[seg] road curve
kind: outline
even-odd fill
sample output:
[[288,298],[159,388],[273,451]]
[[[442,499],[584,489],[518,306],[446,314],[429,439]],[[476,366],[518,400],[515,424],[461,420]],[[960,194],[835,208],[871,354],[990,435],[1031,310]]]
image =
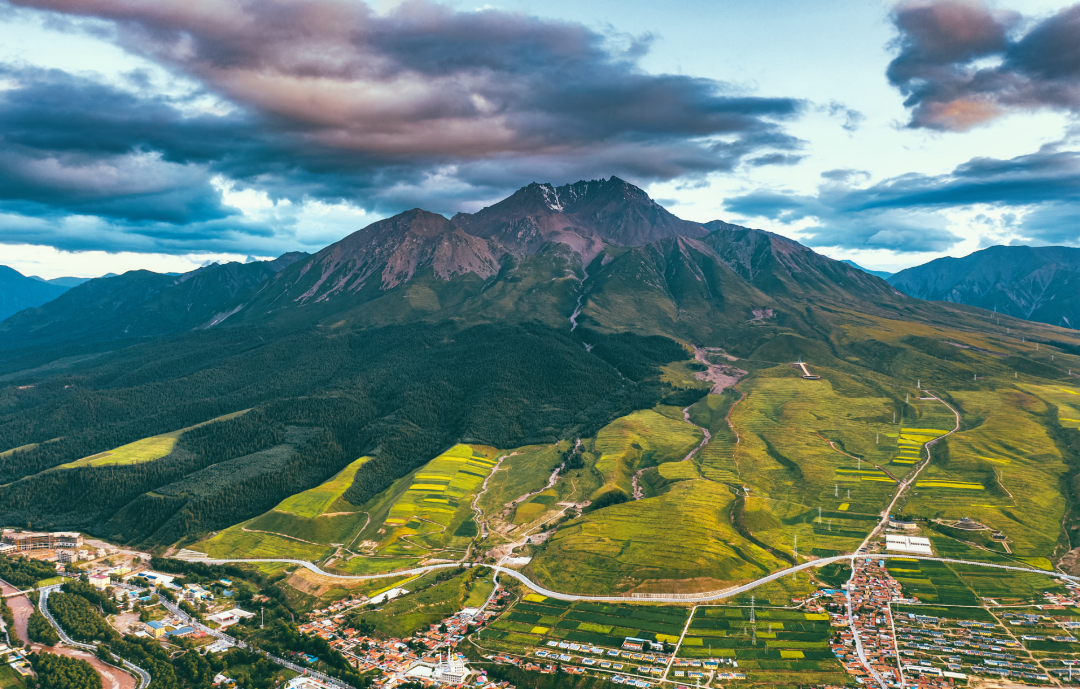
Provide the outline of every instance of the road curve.
[[[100,662],[111,667],[118,667],[96,657],[97,646],[78,642],[71,639],[54,618],[48,608],[47,601],[49,594],[60,589],[60,585],[39,588],[40,595],[38,608],[41,613],[55,630],[64,644],[94,654],[96,659]],[[142,668],[121,658],[123,669],[136,674],[139,679],[138,689],[148,689],[152,679],[148,672]]]
[[887,554],[857,555],[847,554],[813,560],[778,571],[749,583],[717,591],[694,594],[654,594],[635,596],[609,596],[561,593],[547,589],[537,584],[518,571],[497,565],[485,565],[481,563],[445,563],[375,575],[343,575],[328,573],[308,561],[289,559],[229,559],[189,558],[185,561],[209,564],[234,564],[271,562],[301,566],[319,575],[345,580],[357,581],[416,575],[439,569],[460,567],[483,566],[516,579],[541,595],[567,601],[629,602],[627,601],[677,603],[684,602],[705,602],[726,598],[743,593],[759,586],[806,569],[841,561],[850,561],[857,557],[884,559],[896,558],[940,561],[1041,574],[1048,576],[1080,582],[1080,578],[1053,572],[1028,568],[948,558],[941,558],[903,554]]

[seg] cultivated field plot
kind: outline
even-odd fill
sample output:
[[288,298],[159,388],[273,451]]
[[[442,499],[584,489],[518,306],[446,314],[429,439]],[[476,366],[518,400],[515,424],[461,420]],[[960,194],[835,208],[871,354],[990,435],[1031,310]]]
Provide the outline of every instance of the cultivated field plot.
[[840,684],[846,683],[843,669],[829,648],[828,642],[831,632],[828,615],[783,609],[755,608],[756,622],[750,623],[750,608],[746,606],[702,606],[695,611],[686,636],[678,651],[680,657],[702,659],[735,659],[750,681],[813,684],[824,682]]
[[552,640],[566,641],[618,649],[627,637],[672,644],[678,642],[690,610],[685,607],[646,605],[629,605],[582,602],[569,603],[530,593],[511,608],[480,635],[485,646],[519,653]]
[[191,547],[195,550],[202,550],[216,557],[287,557],[314,561],[333,553],[335,544],[348,546],[366,522],[367,514],[340,498],[351,484],[356,472],[370,458],[364,457],[353,462],[332,478],[316,487],[287,498],[270,511],[244,523],[230,527],[204,542]]
[[478,532],[470,504],[494,466],[500,453],[492,447],[458,444],[399,480],[359,509],[364,510],[366,525],[350,543],[351,554],[331,564],[336,571],[359,574],[376,573],[413,565],[437,552],[444,559],[459,559]]
[[903,593],[907,596],[917,598],[920,602],[945,605],[978,606],[981,602],[974,592],[967,586],[947,564],[942,562],[901,559],[886,559],[886,569],[902,586]]
[[1051,554],[1057,541],[1066,504],[1058,485],[1068,469],[1054,438],[1047,426],[1050,407],[1041,395],[1067,397],[1056,388],[1026,386],[1025,390],[955,392],[953,396],[961,407],[967,429],[945,438],[934,446],[933,458],[913,488],[904,511],[914,515],[951,520],[967,517],[1006,534],[1011,551],[1022,555],[1043,556]]
[[560,591],[588,593],[647,592],[695,592],[721,589],[732,583],[751,580],[786,566],[784,562],[744,538],[731,525],[731,511],[735,498],[727,486],[704,480],[684,480],[674,484],[662,495],[604,508],[566,523],[547,542],[527,570],[538,582]]
[[682,460],[700,443],[704,436],[698,428],[681,420],[674,419],[651,410],[641,410],[616,420],[599,431],[593,445],[594,452],[600,455],[594,468],[602,475],[604,484],[594,495],[594,499],[601,493],[617,489],[628,496],[632,495],[632,476],[639,469],[664,463]]
[[763,542],[783,552],[790,552],[794,544],[793,537],[798,536],[799,552],[822,557],[826,557],[855,550],[880,518],[875,515],[863,515],[846,510],[820,510],[802,504],[751,496],[746,501],[744,523],[751,533]]
[[135,464],[159,459],[166,456],[172,451],[181,435],[190,430],[209,424],[228,420],[244,414],[248,409],[215,418],[211,420],[172,432],[146,438],[100,453],[61,465],[57,469]]

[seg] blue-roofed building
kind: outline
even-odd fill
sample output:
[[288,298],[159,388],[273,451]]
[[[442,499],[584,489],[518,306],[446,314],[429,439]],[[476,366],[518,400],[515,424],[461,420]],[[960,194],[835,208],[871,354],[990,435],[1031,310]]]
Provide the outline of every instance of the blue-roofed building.
[[193,633],[197,630],[189,626],[184,626],[176,629],[168,634],[171,636],[178,637]]

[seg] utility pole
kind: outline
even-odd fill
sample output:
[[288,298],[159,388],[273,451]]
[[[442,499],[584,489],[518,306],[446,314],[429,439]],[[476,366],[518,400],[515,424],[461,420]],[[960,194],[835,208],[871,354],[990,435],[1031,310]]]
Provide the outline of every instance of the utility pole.
[[260,607],[260,618],[261,620],[260,625],[260,629],[264,629],[264,608]]
[[819,509],[818,522],[819,523],[821,523],[822,519],[822,509],[819,505],[818,511]]
[[838,484],[835,484],[834,487],[834,497],[838,497]]
[[751,624],[756,624],[755,603],[755,596],[752,595],[751,600],[751,605],[750,620]]

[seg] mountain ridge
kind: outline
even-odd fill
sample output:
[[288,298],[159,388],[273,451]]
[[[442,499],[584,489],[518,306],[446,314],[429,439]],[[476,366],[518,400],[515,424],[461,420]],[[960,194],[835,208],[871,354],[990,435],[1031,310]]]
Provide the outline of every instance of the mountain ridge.
[[969,305],[1024,319],[1072,328],[1080,326],[1080,249],[1067,247],[992,246],[961,258],[945,257],[896,273],[887,281],[910,296],[933,301],[947,301]]

